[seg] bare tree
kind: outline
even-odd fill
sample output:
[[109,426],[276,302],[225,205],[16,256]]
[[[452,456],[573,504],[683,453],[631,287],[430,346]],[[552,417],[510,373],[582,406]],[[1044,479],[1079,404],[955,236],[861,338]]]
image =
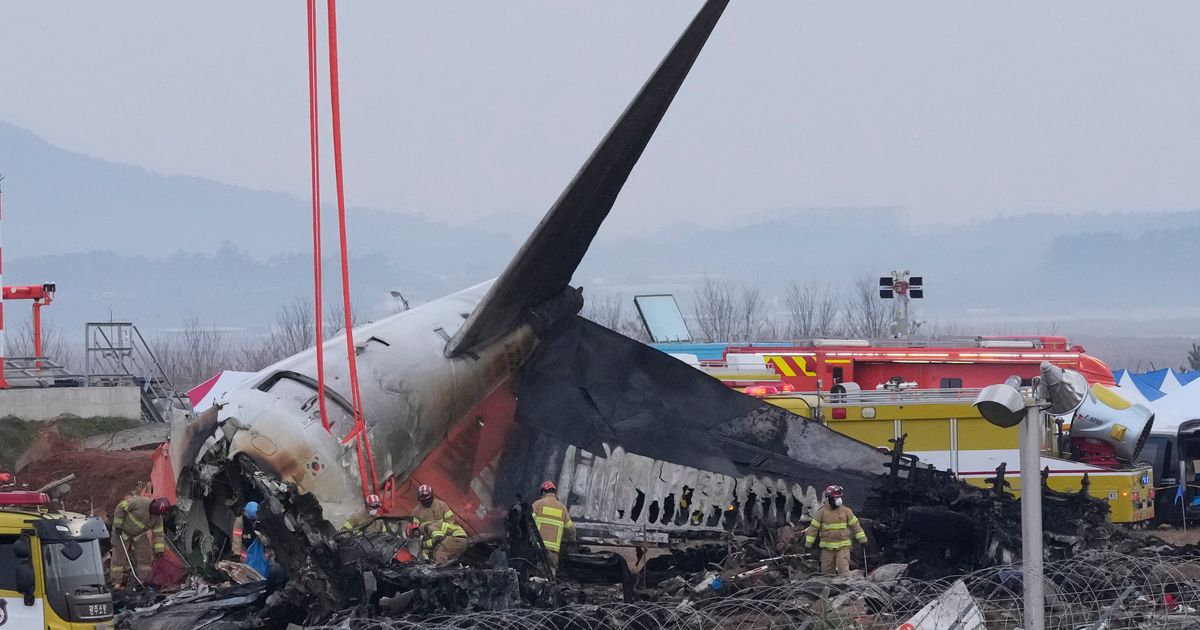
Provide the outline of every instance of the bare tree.
[[236,361],[237,368],[248,370],[258,370],[289,356],[302,352],[314,345],[316,323],[312,302],[302,298],[297,298],[281,306],[266,336],[256,341],[251,341],[244,344]]
[[761,340],[773,335],[773,323],[767,313],[765,301],[756,287],[739,287],[727,280],[715,279],[706,275],[696,290],[693,311],[701,338],[711,341],[746,341]]
[[735,289],[732,283],[705,275],[695,294],[693,310],[701,338],[708,341],[729,341],[732,337],[736,318]]
[[760,341],[774,338],[774,323],[768,315],[765,302],[762,297],[760,290],[756,287],[742,287],[736,304],[735,315],[734,340],[749,341]]
[[839,335],[839,307],[836,297],[829,291],[823,288],[819,289],[810,285],[801,286],[793,282],[788,286],[784,301],[789,319],[783,328],[788,338],[797,339],[834,337]]
[[[65,341],[59,329],[51,322],[44,319],[41,323],[41,356],[69,369],[75,359],[75,353]],[[22,320],[21,325],[7,337],[7,357],[28,358],[36,357],[32,319]]]
[[581,314],[584,318],[628,337],[644,342],[649,341],[649,335],[639,320],[631,314],[631,310],[626,308],[627,300],[622,294],[590,295],[585,298],[583,310]]
[[284,304],[277,313],[275,321],[271,327],[268,339],[269,343],[280,358],[292,355],[303,351],[312,346],[315,335],[315,317],[312,303],[306,299],[296,298],[292,302]]
[[[281,306],[265,338],[243,344],[234,364],[241,370],[258,370],[290,356],[300,353],[314,346],[316,325],[313,304],[308,299],[298,298]],[[327,340],[344,332],[345,321],[344,310],[339,303],[328,305],[322,323],[323,339]],[[365,321],[356,306],[351,303],[351,326],[357,326]]]
[[186,320],[181,331],[173,335],[160,337],[151,345],[160,365],[177,388],[185,390],[195,386],[229,366],[231,356],[225,335],[213,326],[202,325],[198,317],[194,316]]
[[858,337],[869,338],[880,338],[887,337],[891,331],[891,308],[878,296],[878,286],[875,278],[869,275],[861,275],[853,282],[852,287],[843,305],[843,320],[847,334]]
[[[343,332],[345,328],[345,323],[346,319],[343,304],[340,302],[328,304],[323,320],[323,325],[324,337],[327,339]],[[356,327],[364,323],[364,319],[357,304],[351,301],[351,326]],[[311,334],[309,339],[312,340]]]

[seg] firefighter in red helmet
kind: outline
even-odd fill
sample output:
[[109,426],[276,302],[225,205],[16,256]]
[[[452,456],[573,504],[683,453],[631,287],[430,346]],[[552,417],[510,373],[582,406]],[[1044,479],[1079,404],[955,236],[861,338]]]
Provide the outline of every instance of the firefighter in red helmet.
[[544,481],[540,487],[541,497],[532,506],[534,519],[546,550],[547,558],[552,576],[556,576],[563,544],[575,540],[575,527],[568,510],[557,498],[557,486],[551,481]]
[[165,497],[150,498],[135,491],[121,501],[114,509],[111,534],[112,550],[110,561],[110,577],[114,586],[120,587],[124,583],[127,571],[132,567],[139,576],[148,576],[154,558],[164,553],[166,544],[162,518],[169,511],[170,503]]
[[369,494],[364,499],[364,509],[350,516],[344,524],[342,529],[355,530],[362,534],[381,534],[387,532],[386,523],[380,516],[380,511],[382,507],[382,501],[380,496],[376,494]]
[[422,549],[424,557],[443,565],[450,564],[456,561],[466,549],[466,532],[457,521],[456,515],[445,502],[435,497],[432,487],[423,483],[418,488],[417,494],[418,504],[413,512],[413,524],[419,531],[423,539]]
[[808,528],[805,532],[805,546],[810,547],[819,540],[821,568],[823,574],[849,574],[849,562],[850,552],[853,541],[866,544],[867,539],[858,519],[850,508],[843,504],[843,487],[836,485],[830,485],[825,489],[824,500],[814,515]]

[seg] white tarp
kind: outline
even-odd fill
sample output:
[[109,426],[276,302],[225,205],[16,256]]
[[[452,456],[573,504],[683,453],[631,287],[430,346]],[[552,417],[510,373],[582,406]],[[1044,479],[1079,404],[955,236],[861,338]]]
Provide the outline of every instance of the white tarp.
[[957,580],[953,585],[937,598],[928,604],[899,628],[906,630],[944,630],[952,628],[959,630],[986,630],[983,614],[962,580]]

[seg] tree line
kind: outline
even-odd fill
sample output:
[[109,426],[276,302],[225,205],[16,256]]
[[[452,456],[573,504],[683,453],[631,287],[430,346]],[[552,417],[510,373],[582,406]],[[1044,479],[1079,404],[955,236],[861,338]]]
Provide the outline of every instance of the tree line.
[[[705,275],[694,287],[692,308],[684,315],[693,340],[700,342],[739,342],[849,337],[856,338],[882,338],[891,335],[893,316],[891,303],[878,298],[878,279],[865,275],[858,277],[844,290],[809,284],[789,283],[781,297],[766,297],[759,287]],[[642,341],[649,341],[649,336],[633,309],[631,297],[614,294],[606,294],[596,297],[586,297],[583,316],[605,327]]]

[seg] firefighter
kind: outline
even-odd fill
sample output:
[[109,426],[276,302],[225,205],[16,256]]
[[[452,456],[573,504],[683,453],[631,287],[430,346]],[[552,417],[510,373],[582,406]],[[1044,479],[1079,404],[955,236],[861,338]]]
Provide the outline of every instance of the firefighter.
[[343,526],[344,530],[356,530],[363,534],[381,534],[387,531],[384,520],[378,517],[382,505],[381,498],[376,494],[370,494],[364,500],[366,509],[350,516]]
[[257,526],[257,516],[259,505],[256,501],[249,501],[243,506],[242,515],[235,518],[232,529],[231,552],[239,562],[245,562],[247,550],[258,537]]
[[541,498],[533,503],[533,515],[545,548],[552,577],[556,576],[563,543],[573,541],[575,537],[575,527],[567,509],[558,499],[556,485],[550,481],[544,481],[541,486]]
[[819,538],[821,570],[823,574],[834,574],[845,575],[849,573],[849,562],[852,540],[865,544],[867,539],[858,519],[850,508],[843,505],[843,487],[836,485],[829,485],[825,490],[825,501],[817,511],[805,533],[805,547],[811,547]]
[[[413,513],[413,528],[423,536],[423,554],[426,559],[434,559],[433,547],[435,534],[439,532],[450,532],[453,528],[442,529],[445,522],[457,527],[456,516],[446,503],[434,496],[433,490],[429,485],[421,484],[417,491],[418,504]],[[451,542],[452,546],[456,543]]]
[[439,566],[446,566],[454,563],[461,557],[467,547],[467,535],[465,530],[451,519],[443,519],[437,527],[431,531],[426,540],[427,556]]
[[125,571],[133,564],[138,575],[148,575],[153,559],[165,553],[165,536],[163,528],[163,517],[168,511],[171,503],[164,497],[151,498],[135,493],[126,497],[115,507],[111,533],[112,553],[110,560],[110,577],[115,587],[120,588],[126,577]]

